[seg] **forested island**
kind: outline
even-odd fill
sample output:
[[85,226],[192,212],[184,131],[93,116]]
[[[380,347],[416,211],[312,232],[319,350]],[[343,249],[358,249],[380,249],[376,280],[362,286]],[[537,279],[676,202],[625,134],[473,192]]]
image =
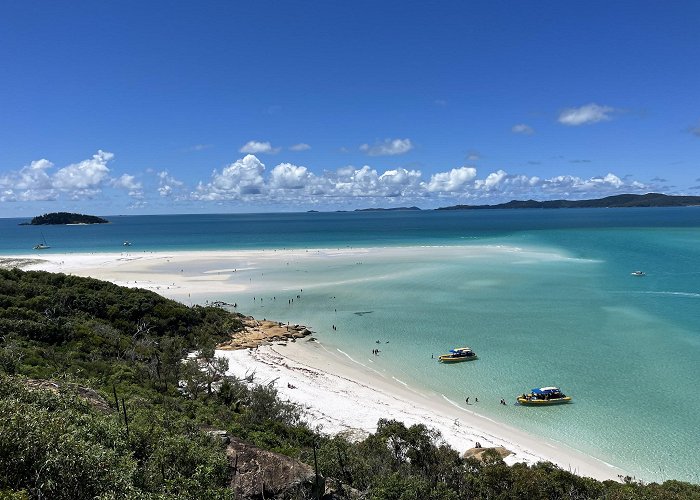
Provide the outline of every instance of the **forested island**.
[[0,498],[17,500],[28,498],[76,499],[110,498],[307,499],[477,499],[481,498],[664,499],[700,498],[700,486],[678,481],[644,484],[629,479],[601,482],[572,474],[549,463],[506,465],[494,448],[478,456],[464,457],[441,442],[439,433],[420,424],[409,427],[394,420],[381,420],[375,433],[360,439],[323,436],[303,423],[303,409],[278,397],[274,384],[258,385],[252,373],[246,380],[227,376],[227,358],[216,358],[214,347],[243,329],[242,316],[219,307],[186,306],[146,290],[127,288],[98,280],[42,271],[0,270]]
[[576,200],[554,200],[542,201],[528,200],[524,201],[514,200],[506,203],[491,205],[458,205],[439,208],[435,210],[463,210],[486,209],[520,209],[543,208],[547,209],[556,208],[620,208],[643,207],[667,207],[700,206],[700,196],[676,196],[657,193],[648,193],[643,195],[627,194],[616,195],[598,199]]
[[78,224],[100,224],[109,223],[109,221],[98,216],[64,212],[56,212],[54,213],[48,213],[32,218],[30,222],[21,223],[20,225],[55,225]]

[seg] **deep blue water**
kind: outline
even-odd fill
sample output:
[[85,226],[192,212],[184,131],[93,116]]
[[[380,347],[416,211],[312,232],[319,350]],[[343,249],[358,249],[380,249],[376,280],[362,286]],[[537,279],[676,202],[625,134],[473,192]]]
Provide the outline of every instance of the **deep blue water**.
[[51,248],[48,252],[119,252],[124,241],[132,242],[132,251],[282,248],[456,244],[465,240],[491,238],[536,231],[555,231],[555,238],[566,238],[565,230],[620,228],[687,228],[700,227],[700,207],[678,208],[511,210],[376,212],[178,215],[144,216],[107,216],[110,224],[75,226],[19,226],[25,219],[0,219],[0,254],[35,253],[31,248],[44,237]]

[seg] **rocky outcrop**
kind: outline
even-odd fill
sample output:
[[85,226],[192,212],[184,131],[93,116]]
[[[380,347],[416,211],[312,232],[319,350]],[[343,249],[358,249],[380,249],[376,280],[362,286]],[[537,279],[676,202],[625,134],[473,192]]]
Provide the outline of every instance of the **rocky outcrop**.
[[482,462],[484,458],[483,456],[486,451],[491,450],[495,451],[502,459],[513,453],[505,448],[500,446],[496,447],[485,447],[478,447],[470,448],[463,454],[463,458],[474,458]]
[[232,333],[231,339],[217,346],[218,349],[229,350],[233,350],[258,347],[258,346],[275,342],[295,341],[296,339],[300,339],[312,334],[310,330],[302,325],[290,325],[279,322],[267,320],[257,320],[251,317],[247,317],[243,319],[244,329],[240,331]]
[[230,442],[227,448],[226,453],[229,458],[233,472],[230,485],[238,499],[252,500],[292,498],[317,498],[323,495],[326,481],[321,477],[317,478],[312,467],[284,455],[260,449],[229,436]]

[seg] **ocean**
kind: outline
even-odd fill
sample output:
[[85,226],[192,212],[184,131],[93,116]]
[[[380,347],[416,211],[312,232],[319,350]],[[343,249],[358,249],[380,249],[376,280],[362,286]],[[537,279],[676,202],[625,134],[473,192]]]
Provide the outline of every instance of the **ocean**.
[[[678,479],[700,483],[700,426],[700,389],[700,207],[676,208],[354,212],[277,214],[235,214],[107,217],[112,224],[84,226],[19,226],[20,219],[0,219],[0,254],[42,255],[31,248],[44,238],[51,248],[42,252],[121,252],[124,240],[132,242],[129,252],[232,249],[294,249],[323,250],[316,259],[272,260],[265,268],[240,269],[232,279],[249,281],[249,291],[219,297],[247,314],[309,325],[323,344],[412,388],[462,405],[466,396],[480,401],[469,408],[518,428],[567,444],[646,480]],[[514,396],[545,385],[556,385],[574,398],[573,404],[544,408],[514,406]],[[446,366],[434,359],[452,347],[470,346],[480,355],[477,361]],[[364,248],[396,248],[397,252],[336,252]],[[629,274],[637,269],[647,273],[641,277]]]

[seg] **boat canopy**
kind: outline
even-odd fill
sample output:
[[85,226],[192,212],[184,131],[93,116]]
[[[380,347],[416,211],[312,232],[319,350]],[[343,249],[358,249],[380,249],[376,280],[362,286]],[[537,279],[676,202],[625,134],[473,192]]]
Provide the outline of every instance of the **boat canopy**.
[[532,391],[533,394],[541,394],[543,395],[559,393],[561,392],[559,388],[555,387],[545,387],[541,388],[533,388]]
[[451,353],[457,353],[468,352],[472,351],[472,349],[468,347],[462,347],[460,348],[449,349]]

